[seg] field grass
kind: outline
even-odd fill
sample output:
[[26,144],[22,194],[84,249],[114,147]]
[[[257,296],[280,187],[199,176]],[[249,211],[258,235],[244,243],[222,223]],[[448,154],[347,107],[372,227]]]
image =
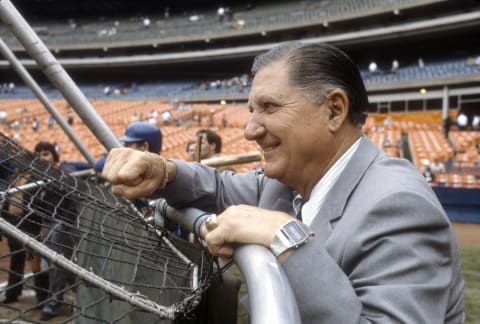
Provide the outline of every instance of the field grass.
[[465,245],[460,247],[462,273],[466,284],[465,295],[465,309],[466,319],[465,323],[474,324],[480,323],[480,246],[469,246]]
[[[466,319],[465,324],[476,324],[480,323],[480,246],[472,246],[464,245],[460,247],[462,273],[466,284],[465,295],[465,309]],[[248,317],[245,311],[242,307],[239,307],[239,311],[237,319],[237,324],[248,324]],[[235,267],[229,270],[238,276],[241,276],[237,268]],[[245,285],[242,285],[240,295],[244,295],[246,292]]]

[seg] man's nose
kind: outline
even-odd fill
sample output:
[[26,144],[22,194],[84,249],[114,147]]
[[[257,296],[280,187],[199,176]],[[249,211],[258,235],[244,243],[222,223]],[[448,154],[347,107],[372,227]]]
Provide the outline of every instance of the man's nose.
[[251,141],[255,140],[259,137],[263,136],[266,132],[266,129],[263,124],[258,118],[259,117],[255,117],[255,114],[252,114],[249,119],[245,128],[244,133],[245,136],[247,140],[251,140]]

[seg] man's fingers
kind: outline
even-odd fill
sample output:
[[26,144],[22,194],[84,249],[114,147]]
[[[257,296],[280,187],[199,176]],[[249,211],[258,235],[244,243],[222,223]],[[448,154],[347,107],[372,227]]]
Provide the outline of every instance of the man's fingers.
[[127,187],[123,185],[112,185],[112,187],[111,189],[113,194],[115,195],[124,197],[128,199],[131,199],[128,194],[128,187]]
[[228,245],[223,245],[221,246],[210,246],[208,247],[211,254],[217,256],[225,258],[231,258],[233,255],[234,250],[232,246]]
[[103,177],[113,184],[129,182],[145,172],[145,166],[141,164],[143,154],[132,149],[124,148],[115,148],[117,149],[112,149],[108,156],[103,169],[102,174]]
[[[227,233],[218,227],[207,232],[205,236],[205,241],[207,244],[210,254],[221,257],[228,258],[232,257],[234,251],[233,246],[227,242],[225,234]],[[216,225],[220,227],[220,224]]]
[[128,199],[132,199],[149,196],[155,191],[158,186],[158,181],[154,181],[157,179],[152,179],[148,180],[139,181],[138,185],[124,184],[120,184],[112,185],[112,194],[124,197]]
[[144,181],[145,172],[147,171],[145,164],[139,164],[136,162],[128,161],[120,162],[118,166],[117,165],[118,170],[113,178],[112,184],[124,184],[130,186],[136,186],[140,184]]

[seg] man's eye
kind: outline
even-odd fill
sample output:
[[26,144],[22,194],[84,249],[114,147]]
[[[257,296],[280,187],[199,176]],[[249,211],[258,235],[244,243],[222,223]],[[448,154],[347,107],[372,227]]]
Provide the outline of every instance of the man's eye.
[[[261,104],[256,108],[258,112],[271,112],[277,107],[275,104],[268,102],[266,102]],[[256,110],[252,107],[250,107],[248,108],[250,113],[252,113]]]
[[269,111],[267,110],[271,110],[276,107],[273,103],[267,102],[263,104],[263,106],[264,110]]

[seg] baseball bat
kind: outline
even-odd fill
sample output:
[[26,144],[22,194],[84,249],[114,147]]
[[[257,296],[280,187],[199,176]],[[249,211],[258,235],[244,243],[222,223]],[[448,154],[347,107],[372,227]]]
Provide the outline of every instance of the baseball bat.
[[261,161],[262,157],[259,151],[253,151],[251,152],[241,153],[237,154],[227,155],[206,159],[201,160],[200,164],[201,163],[208,166],[215,167],[233,165]]

